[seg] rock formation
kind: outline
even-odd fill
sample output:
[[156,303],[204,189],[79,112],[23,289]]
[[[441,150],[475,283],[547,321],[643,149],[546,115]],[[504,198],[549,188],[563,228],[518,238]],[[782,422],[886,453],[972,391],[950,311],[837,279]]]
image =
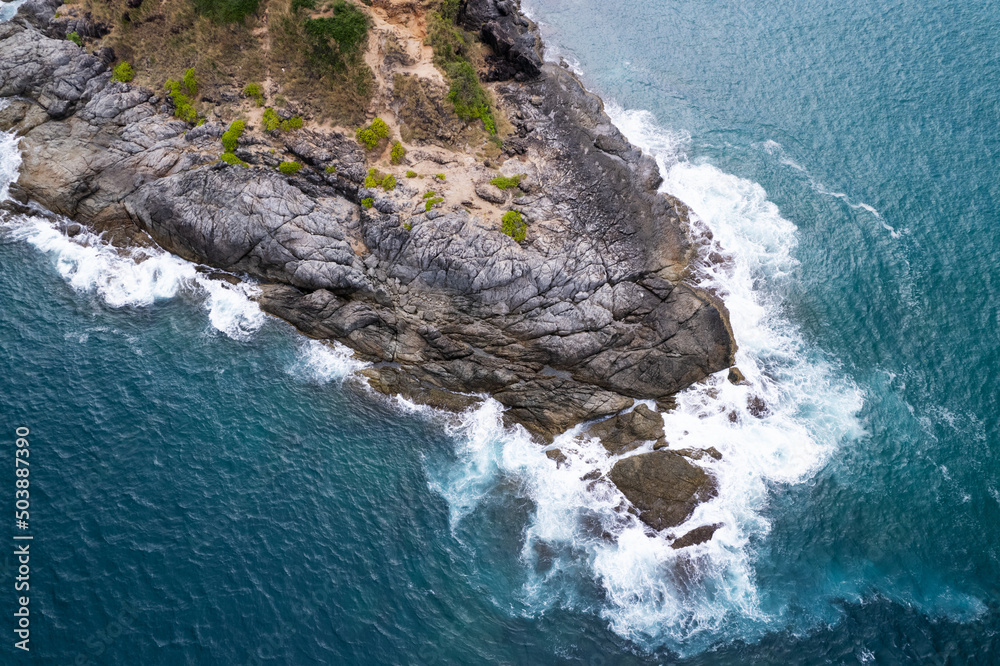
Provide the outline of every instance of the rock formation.
[[[640,399],[662,399],[731,364],[734,346],[722,304],[685,281],[696,250],[684,203],[656,191],[661,181],[655,161],[631,145],[604,114],[602,103],[564,69],[541,61],[537,33],[511,0],[468,0],[459,19],[494,50],[486,59],[497,107],[511,126],[494,171],[463,151],[448,153],[436,138],[410,147],[406,165],[430,164],[446,173],[445,181],[401,181],[391,192],[364,186],[367,169],[375,162],[350,135],[309,129],[286,133],[247,128],[235,153],[248,167],[219,162],[221,125],[211,121],[198,128],[167,115],[171,107],[154,91],[111,81],[107,64],[69,41],[49,38],[44,30],[56,4],[31,0],[11,22],[0,24],[0,97],[10,102],[0,113],[0,128],[20,134],[23,162],[13,194],[131,243],[147,234],[160,246],[187,259],[260,281],[262,307],[313,337],[338,340],[374,364],[367,373],[376,390],[415,396],[443,407],[464,408],[470,399],[446,394],[490,394],[507,407],[506,417],[546,441],[578,422],[616,414]],[[673,452],[659,451],[621,460],[610,475],[654,528],[674,525],[715,490],[706,473]],[[512,200],[529,225],[523,243],[501,233],[496,197],[473,200],[478,185],[499,174],[524,177]],[[616,451],[649,434],[637,425],[649,410],[642,407],[617,420]],[[305,168],[289,176],[274,170],[281,159],[298,159]],[[419,185],[435,188],[444,202],[421,196]],[[383,65],[390,72],[412,61],[402,57]],[[384,81],[411,79],[397,72]]]

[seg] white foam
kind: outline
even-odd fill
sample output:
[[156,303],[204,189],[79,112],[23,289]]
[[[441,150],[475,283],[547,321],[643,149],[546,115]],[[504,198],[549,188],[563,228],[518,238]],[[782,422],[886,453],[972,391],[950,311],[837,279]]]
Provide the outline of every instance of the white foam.
[[296,361],[288,368],[289,374],[306,379],[315,383],[324,384],[334,381],[342,381],[356,371],[370,365],[353,357],[353,352],[341,343],[309,339],[301,342]]
[[13,216],[3,222],[10,238],[28,243],[51,258],[57,271],[75,291],[92,295],[111,308],[146,307],[160,300],[186,295],[202,298],[212,327],[234,339],[246,340],[264,324],[266,318],[253,299],[258,289],[255,285],[244,282],[233,284],[208,278],[191,263],[156,248],[117,249],[106,243],[97,235],[86,230],[72,238],[67,237],[48,220],[40,217]]
[[[671,448],[715,448],[724,455],[720,462],[706,457],[698,462],[718,478],[719,497],[699,506],[687,522],[666,535],[653,535],[627,511],[623,496],[613,486],[593,478],[608,471],[615,462],[596,441],[578,437],[579,427],[557,438],[555,445],[567,458],[559,467],[520,429],[504,430],[499,405],[491,401],[468,416],[455,431],[457,463],[429,471],[432,486],[449,501],[453,523],[464,519],[506,478],[535,501],[521,554],[528,573],[522,596],[532,615],[558,605],[598,612],[617,633],[650,648],[666,645],[682,655],[698,651],[718,640],[721,630],[750,640],[777,620],[762,612],[748,543],[770,530],[762,513],[773,487],[807,480],[842,442],[865,434],[856,415],[862,405],[862,392],[819,350],[810,347],[782,313],[782,294],[793,285],[796,226],[784,218],[759,185],[726,173],[708,163],[692,163],[685,158],[689,135],[662,130],[648,111],[627,111],[608,103],[608,113],[631,141],[656,157],[665,179],[663,188],[693,207],[695,227],[711,230],[714,239],[707,249],[729,257],[727,263],[700,266],[697,284],[724,298],[739,347],[736,359],[748,382],[739,386],[729,383],[724,371],[678,395],[678,408],[663,418]],[[723,523],[710,542],[678,551],[669,547],[670,539],[699,525]],[[596,603],[581,581],[598,585],[604,600]]]
[[[21,162],[20,152],[18,148],[18,139],[13,133],[0,133],[0,201],[6,200],[9,195],[9,186],[17,177]],[[0,99],[0,110],[8,104],[7,99]]]

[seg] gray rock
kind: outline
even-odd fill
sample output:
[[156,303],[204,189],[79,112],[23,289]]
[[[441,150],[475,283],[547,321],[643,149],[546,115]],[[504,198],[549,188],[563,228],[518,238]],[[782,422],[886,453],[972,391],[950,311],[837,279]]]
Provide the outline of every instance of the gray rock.
[[664,430],[662,416],[640,403],[633,411],[620,414],[590,427],[586,433],[592,436],[600,438],[603,445],[611,454],[618,455],[634,449],[647,441],[659,440],[664,437]]
[[717,530],[722,527],[721,523],[717,524],[709,525],[699,527],[692,530],[675,540],[670,546],[674,549],[679,549],[707,542],[711,540]]
[[638,511],[640,519],[654,529],[660,530],[679,525],[687,519],[698,504],[717,495],[717,486],[714,478],[682,456],[672,451],[661,450],[628,457],[616,463],[609,474],[609,478],[622,492]]

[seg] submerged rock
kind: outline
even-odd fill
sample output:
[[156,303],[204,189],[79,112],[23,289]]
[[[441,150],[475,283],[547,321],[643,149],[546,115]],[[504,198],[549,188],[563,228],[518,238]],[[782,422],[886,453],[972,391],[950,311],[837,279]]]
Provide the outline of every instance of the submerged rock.
[[674,549],[679,549],[703,543],[711,540],[717,530],[722,527],[722,523],[703,526],[693,529],[675,540],[670,546]]
[[660,450],[626,458],[616,463],[608,476],[638,511],[641,520],[654,529],[661,530],[679,525],[687,519],[698,504],[714,497],[718,493],[715,478],[674,451]]
[[620,414],[592,426],[588,429],[587,434],[600,438],[603,445],[611,454],[616,455],[635,449],[646,441],[658,440],[664,437],[664,430],[662,417],[644,404],[640,404],[632,411]]

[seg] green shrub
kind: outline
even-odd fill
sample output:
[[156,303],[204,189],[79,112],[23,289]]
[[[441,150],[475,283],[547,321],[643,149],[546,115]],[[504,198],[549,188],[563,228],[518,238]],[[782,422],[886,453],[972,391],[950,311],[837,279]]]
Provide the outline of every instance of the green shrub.
[[444,199],[440,197],[429,198],[425,203],[425,211],[430,211],[433,207],[435,205],[444,201]]
[[439,173],[435,175],[435,178],[443,182],[444,181],[446,180],[446,177],[444,173]]
[[396,178],[390,174],[384,177],[381,184],[383,189],[388,192],[394,190],[397,184]]
[[411,231],[413,225],[409,222],[407,222],[402,225],[405,230],[407,231]]
[[72,31],[66,35],[66,39],[81,47],[83,46],[83,42],[79,35],[76,31]]
[[193,0],[194,9],[199,15],[207,17],[217,23],[235,23],[242,22],[247,15],[257,12],[260,0]]
[[408,170],[405,174],[407,178],[414,178],[418,176],[416,172],[412,170]]
[[302,167],[302,165],[296,161],[284,161],[279,164],[278,169],[282,174],[289,175],[293,175],[297,173]]
[[526,237],[527,225],[519,211],[512,210],[505,213],[502,217],[502,222],[501,231],[519,243],[524,241]]
[[121,61],[113,70],[111,80],[124,83],[127,83],[133,80],[134,76],[134,71],[131,65],[126,61]]
[[287,132],[292,130],[301,129],[303,126],[303,122],[302,118],[296,116],[284,121],[280,122],[280,129]]
[[357,58],[366,40],[369,26],[367,15],[353,4],[340,0],[333,3],[333,16],[306,20],[303,26],[311,46],[310,60],[315,65],[338,70],[343,69],[345,61]]
[[516,188],[524,177],[523,173],[511,177],[501,176],[494,178],[489,182],[498,188],[505,191],[509,189]]
[[221,160],[226,163],[231,165],[247,167],[248,165],[231,152],[226,152],[222,153],[220,157]]
[[239,140],[245,128],[245,122],[242,120],[235,120],[223,134],[221,138],[226,153],[232,153],[236,148]]
[[165,85],[169,96],[173,101],[175,108],[174,115],[180,119],[193,124],[199,122],[198,114],[192,100],[182,92],[181,84],[173,80],[167,80]]
[[368,198],[364,198],[361,202],[363,207],[367,209],[368,209],[372,208],[374,203],[374,199],[369,197]]
[[436,192],[432,190],[430,190],[425,193],[424,194],[422,198],[424,199],[428,199],[433,197],[436,196]]
[[381,174],[379,174],[375,168],[370,168],[363,182],[363,186],[368,189],[375,189],[381,180]]
[[198,82],[196,77],[194,68],[190,68],[185,71],[182,79],[182,83],[191,97],[196,97],[198,90]]
[[372,122],[369,126],[360,128],[356,132],[356,140],[367,149],[372,150],[377,147],[381,139],[389,137],[390,132],[389,127],[382,119],[377,117]]
[[263,90],[262,86],[258,83],[251,82],[246,85],[243,91],[243,93],[246,97],[254,99],[256,102],[257,108],[263,106],[264,102]]
[[291,10],[293,13],[298,11],[300,9],[316,9],[316,4],[315,0],[292,0],[291,6]]
[[390,160],[392,164],[400,164],[405,156],[406,150],[398,140],[393,145],[390,154]]
[[464,120],[480,119],[489,134],[495,135],[497,131],[489,101],[486,91],[479,82],[478,77],[471,63],[464,61],[450,64],[446,69],[451,83],[447,99],[453,103],[456,114]]
[[264,110],[262,121],[262,126],[265,131],[271,131],[280,127],[281,120],[273,108],[269,107]]
[[336,166],[330,165],[325,168],[325,172],[328,174],[335,174],[337,170]]

